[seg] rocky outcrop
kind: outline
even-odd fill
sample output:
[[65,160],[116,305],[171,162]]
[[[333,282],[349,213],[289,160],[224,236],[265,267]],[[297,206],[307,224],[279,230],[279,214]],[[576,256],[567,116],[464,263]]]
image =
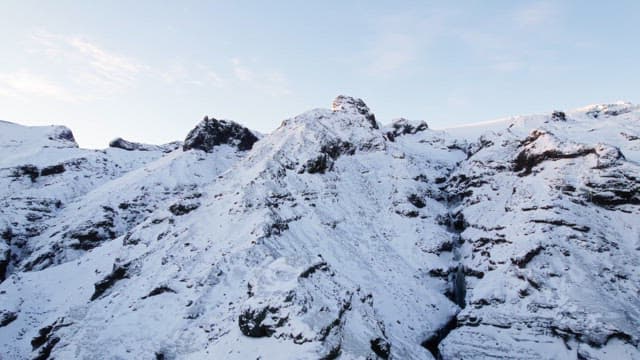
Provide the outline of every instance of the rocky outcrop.
[[152,145],[133,142],[128,141],[122,138],[116,138],[109,143],[109,147],[113,148],[117,148],[128,151],[153,151],[170,152],[179,148],[183,144],[177,141],[162,145]]
[[331,109],[336,112],[342,112],[352,114],[357,114],[363,116],[373,129],[378,129],[378,125],[375,116],[369,108],[362,99],[343,95],[339,95],[333,100]]
[[195,128],[190,131],[185,140],[183,146],[183,150],[197,149],[202,150],[207,152],[211,152],[215,146],[226,144],[235,147],[239,150],[244,151],[250,150],[258,140],[257,136],[248,129],[232,121],[226,120],[218,120],[214,118],[205,117]]
[[396,137],[404,135],[416,134],[417,133],[428,129],[427,123],[423,121],[413,121],[413,122],[403,118],[393,120],[390,126],[390,130],[386,131],[385,135],[390,141],[394,141]]

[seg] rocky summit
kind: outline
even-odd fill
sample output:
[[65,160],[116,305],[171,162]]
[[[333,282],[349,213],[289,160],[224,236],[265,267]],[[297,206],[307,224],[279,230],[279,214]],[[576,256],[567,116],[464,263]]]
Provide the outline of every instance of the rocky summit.
[[441,130],[430,129],[425,122],[399,118],[384,127],[362,99],[338,95],[330,109],[315,109],[286,120],[270,134],[260,135],[232,121],[206,117],[180,142],[150,146],[117,139],[105,150],[80,149],[66,127],[28,127],[0,121],[0,359],[639,359],[640,351],[640,106],[621,102],[505,119]]

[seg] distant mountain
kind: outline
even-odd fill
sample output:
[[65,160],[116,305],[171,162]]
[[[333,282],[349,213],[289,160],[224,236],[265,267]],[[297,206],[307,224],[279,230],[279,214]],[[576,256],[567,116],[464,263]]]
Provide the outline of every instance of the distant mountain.
[[169,359],[640,359],[640,107],[629,103],[590,106],[579,110],[511,118],[439,131],[430,129],[426,122],[400,118],[383,127],[363,100],[339,95],[328,109],[315,109],[286,120],[272,133],[262,136],[234,122],[206,117],[180,142],[152,146],[116,139],[107,150],[80,150],[66,127],[27,127],[0,121],[0,358]]

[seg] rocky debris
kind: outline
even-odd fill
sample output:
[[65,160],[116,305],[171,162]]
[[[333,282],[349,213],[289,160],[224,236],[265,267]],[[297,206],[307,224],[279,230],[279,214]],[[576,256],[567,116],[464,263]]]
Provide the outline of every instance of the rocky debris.
[[114,224],[117,214],[114,209],[106,206],[102,206],[103,216],[100,220],[95,222],[87,221],[77,228],[70,231],[64,234],[65,237],[76,240],[69,245],[76,250],[89,250],[95,248],[105,241],[116,238],[116,234],[114,230],[115,224]]
[[5,310],[1,310],[3,311],[0,311],[0,327],[3,327],[8,325],[17,319],[18,315],[14,312],[9,311]]
[[130,264],[126,263],[128,264],[118,265],[114,264],[113,267],[112,272],[107,275],[107,276],[93,285],[95,289],[89,301],[94,301],[100,297],[118,281],[129,277],[129,272]]
[[367,121],[373,129],[378,129],[378,125],[375,116],[369,108],[362,99],[343,95],[339,95],[333,100],[331,109],[335,112],[342,112],[362,115]]
[[45,360],[49,359],[53,348],[60,342],[61,338],[54,333],[61,328],[71,326],[73,323],[66,323],[62,317],[50,325],[43,327],[38,331],[38,335],[31,340],[32,351],[38,350],[32,358],[34,360]]
[[391,344],[386,340],[382,338],[377,338],[372,340],[371,339],[370,345],[371,343],[371,349],[379,358],[384,359],[384,360],[389,359],[391,351]]
[[325,261],[322,261],[318,263],[311,266],[305,270],[301,273],[300,272],[299,278],[304,279],[308,278],[313,274],[318,271],[329,271],[329,268],[330,269],[328,265]]
[[428,126],[426,122],[422,121],[410,121],[404,118],[400,118],[398,119],[394,119],[391,124],[391,129],[385,133],[386,137],[391,141],[395,141],[395,138],[404,135],[416,134],[416,133],[427,130]]
[[317,174],[315,173],[323,174],[333,169],[333,164],[340,156],[347,155],[351,155],[355,154],[355,148],[353,144],[347,141],[333,140],[334,141],[329,141],[321,146],[320,153],[317,157],[308,160],[303,166],[300,172],[306,172],[310,174]]
[[415,194],[410,194],[407,199],[411,204],[417,208],[424,208],[426,205],[425,201],[419,195]]
[[530,261],[535,257],[541,253],[541,252],[546,248],[540,245],[528,251],[523,255],[519,257],[513,258],[511,260],[512,263],[520,268],[525,268]]
[[173,204],[169,207],[169,211],[173,214],[177,216],[181,216],[189,213],[192,211],[197,209],[200,205],[198,202],[181,202]]
[[176,291],[172,289],[167,286],[163,285],[155,288],[148,294],[142,297],[141,299],[145,299],[165,293],[176,293]]
[[621,205],[640,205],[640,180],[628,174],[618,172],[614,172],[602,178],[596,178],[590,179],[584,184],[588,190],[584,197],[588,201],[599,206],[610,208]]
[[30,164],[28,164],[17,167],[13,170],[12,177],[17,178],[23,177],[25,176],[30,178],[31,182],[35,182],[38,177],[40,176],[40,172],[38,168],[38,167],[35,166]]
[[117,148],[128,151],[153,151],[170,152],[174,150],[179,149],[182,143],[177,141],[162,145],[152,145],[134,142],[131,142],[119,137],[109,142],[109,147],[113,148]]
[[230,120],[218,120],[214,118],[210,118],[206,117],[193,129],[188,134],[183,145],[183,150],[187,151],[191,149],[198,149],[207,152],[211,152],[215,146],[226,144],[235,147],[241,151],[245,151],[250,150],[258,139],[250,130]]
[[64,164],[55,164],[57,165],[48,166],[43,168],[40,172],[40,176],[49,176],[63,173],[65,170]]
[[270,306],[266,306],[266,307],[259,309],[252,308],[246,309],[238,316],[238,325],[241,331],[245,336],[257,338],[264,337],[268,337],[274,334],[276,330],[275,329],[283,326],[287,319],[286,317],[280,317],[278,314],[278,308]]

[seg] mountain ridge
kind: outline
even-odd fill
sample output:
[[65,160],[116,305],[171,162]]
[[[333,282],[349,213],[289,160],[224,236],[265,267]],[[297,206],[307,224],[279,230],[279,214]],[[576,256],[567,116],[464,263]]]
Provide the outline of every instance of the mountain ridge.
[[[25,264],[9,267],[9,276],[0,286],[4,318],[12,320],[0,328],[0,340],[8,356],[205,358],[223,354],[228,358],[446,358],[632,358],[637,355],[640,304],[631,294],[638,291],[637,253],[640,248],[640,228],[633,220],[639,211],[638,176],[639,145],[632,139],[640,130],[640,110],[629,104],[590,107],[585,110],[515,118],[497,131],[455,134],[429,129],[426,123],[399,120],[381,127],[363,100],[340,95],[329,109],[315,109],[286,120],[273,133],[257,138],[249,149],[217,144],[209,150],[178,149],[171,152],[109,150],[93,153],[95,164],[117,164],[137,157],[137,167],[113,172],[111,165],[79,167],[86,174],[104,173],[104,181],[87,183],[62,200],[58,211],[47,205],[52,217],[27,220],[36,211],[16,209],[21,202],[5,194],[4,202],[14,219],[5,223],[52,225],[35,235],[23,230],[22,246],[34,248]],[[67,171],[40,178],[4,178],[16,194],[23,194],[27,205],[41,181],[66,176]],[[84,246],[69,234],[71,229],[97,230],[114,231]],[[579,286],[584,279],[592,279],[593,289],[587,291]],[[34,262],[46,253],[54,253],[50,262]],[[4,242],[15,246],[13,234]],[[587,223],[581,214],[587,212],[592,220]]]

